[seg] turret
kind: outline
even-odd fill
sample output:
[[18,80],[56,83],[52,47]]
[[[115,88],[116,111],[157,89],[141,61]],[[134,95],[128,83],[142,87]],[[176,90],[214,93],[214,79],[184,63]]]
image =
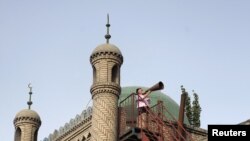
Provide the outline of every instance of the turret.
[[33,110],[31,110],[32,100],[31,102],[32,89],[31,85],[29,85],[30,91],[29,93],[30,95],[29,101],[27,102],[28,104],[28,109],[21,110],[21,111],[17,113],[14,119],[15,133],[14,141],[37,141],[37,137],[39,128],[41,125],[41,121],[40,117],[37,112],[36,112]]
[[93,102],[92,126],[92,141],[117,141],[118,117],[118,99],[121,91],[120,82],[120,69],[123,62],[123,57],[120,50],[114,45],[109,43],[109,39],[112,37],[109,34],[109,26],[110,28],[109,20],[109,16],[107,25],[106,23],[107,30],[107,34],[105,35],[106,43],[98,46],[95,48],[90,57],[90,62],[92,66],[93,70],[93,83],[90,91],[91,91]]

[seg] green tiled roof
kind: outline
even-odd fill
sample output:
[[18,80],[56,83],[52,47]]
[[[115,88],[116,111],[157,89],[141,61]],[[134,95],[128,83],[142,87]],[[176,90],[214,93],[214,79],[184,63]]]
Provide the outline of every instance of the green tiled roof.
[[[178,120],[179,110],[179,105],[171,98],[167,95],[163,93],[160,91],[153,91],[149,96],[151,101],[150,106],[156,105],[158,100],[164,101],[163,102],[164,106],[166,107],[171,114],[172,115],[174,116],[176,120]],[[121,96],[120,94],[119,103],[123,100],[128,97],[131,93],[135,93],[137,88],[142,88],[144,90],[148,89],[145,87],[136,86],[132,86],[130,87],[122,87]],[[189,123],[186,116],[184,118],[184,123],[189,125]],[[172,118],[167,112],[163,113],[168,117],[166,118],[172,119]]]

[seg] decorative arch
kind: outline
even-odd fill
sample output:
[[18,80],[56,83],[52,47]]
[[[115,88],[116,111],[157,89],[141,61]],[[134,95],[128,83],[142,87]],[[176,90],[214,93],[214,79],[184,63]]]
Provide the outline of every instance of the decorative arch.
[[92,137],[91,136],[91,133],[89,133],[87,137],[88,138]]
[[38,131],[38,130],[37,128],[34,134],[34,141],[37,141]]
[[15,132],[15,141],[21,141],[21,130],[18,126]]
[[94,84],[97,80],[97,71],[95,66],[93,64],[93,82]]
[[118,65],[114,65],[112,69],[112,73],[111,77],[112,75],[111,81],[117,83],[119,83],[119,69]]
[[83,136],[81,141],[85,141],[87,139],[85,138],[87,137]]

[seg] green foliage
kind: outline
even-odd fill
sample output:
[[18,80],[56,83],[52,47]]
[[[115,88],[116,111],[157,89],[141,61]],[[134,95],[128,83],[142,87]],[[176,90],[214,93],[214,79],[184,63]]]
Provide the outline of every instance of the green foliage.
[[192,118],[193,113],[192,115],[192,110],[190,97],[187,93],[187,95],[185,103],[185,109],[186,115],[191,126],[193,122],[192,123],[193,118],[192,120],[193,116]]
[[193,93],[194,99],[192,103],[192,110],[193,122],[193,126],[198,127],[200,127],[200,118],[201,108],[199,102],[199,97],[195,92]]
[[194,100],[193,99],[192,103],[191,105],[191,101],[190,97],[186,91],[187,95],[185,103],[185,109],[186,115],[189,121],[190,125],[193,125],[195,127],[200,127],[200,118],[201,108],[199,102],[199,98],[198,94],[196,94],[193,90],[193,94]]

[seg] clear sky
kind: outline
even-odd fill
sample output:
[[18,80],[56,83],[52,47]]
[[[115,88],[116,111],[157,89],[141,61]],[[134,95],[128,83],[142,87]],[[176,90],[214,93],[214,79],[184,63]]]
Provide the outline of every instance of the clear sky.
[[148,87],[161,80],[166,84],[163,92],[171,97],[179,104],[180,98],[180,85],[184,86],[191,95],[193,88],[199,95],[202,109],[201,120],[201,127],[206,129],[208,124],[237,124],[250,118],[249,106],[250,56],[250,1],[246,0],[138,0],[104,0],[94,0],[90,1],[84,0],[0,0],[0,133],[1,141],[12,141],[14,137],[14,131],[13,120],[17,112],[27,107],[28,93],[27,83],[32,83],[34,93],[32,99],[33,103],[32,108],[38,112],[42,120],[42,125],[39,131],[38,139],[41,140],[73,118],[84,110],[91,97],[89,89],[92,83],[92,68],[89,62],[90,54],[96,46],[105,42],[104,36],[106,31],[106,14],[109,13],[111,26],[110,31],[112,37],[110,42],[118,46],[123,53],[124,61],[121,72],[121,86],[128,86],[139,85]]

